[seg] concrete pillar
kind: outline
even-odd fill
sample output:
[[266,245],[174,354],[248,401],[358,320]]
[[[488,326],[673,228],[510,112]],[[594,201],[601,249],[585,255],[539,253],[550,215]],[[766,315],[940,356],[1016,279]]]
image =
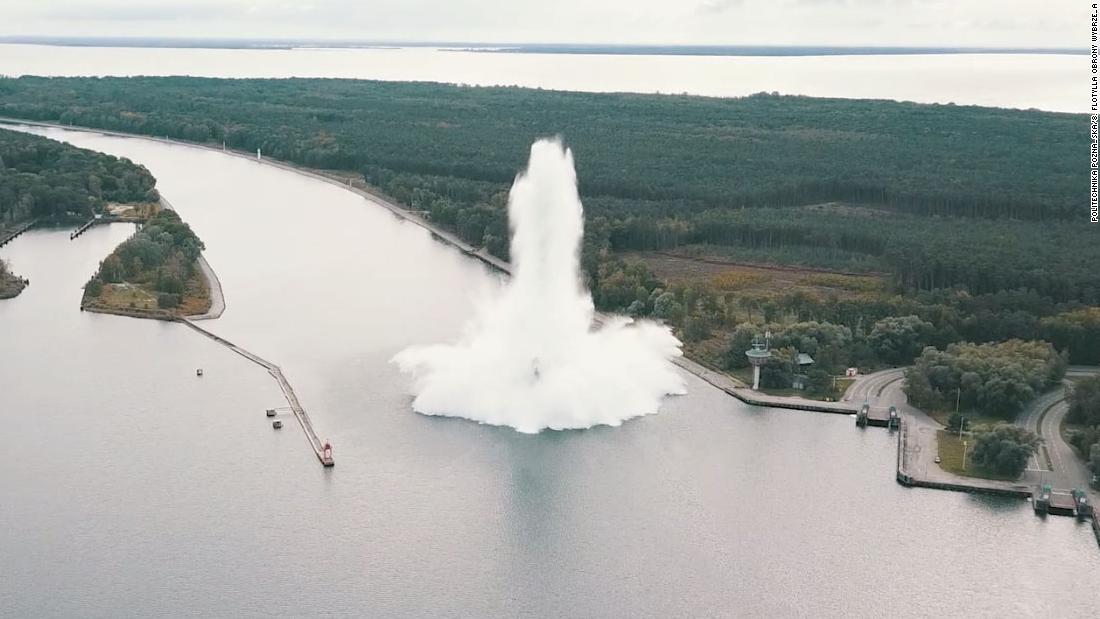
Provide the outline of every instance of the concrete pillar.
[[760,373],[761,373],[760,365],[753,364],[753,390],[759,390]]

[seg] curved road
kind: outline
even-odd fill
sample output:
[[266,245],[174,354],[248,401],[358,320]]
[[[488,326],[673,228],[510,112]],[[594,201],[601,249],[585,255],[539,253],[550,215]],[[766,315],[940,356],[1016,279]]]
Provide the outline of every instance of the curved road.
[[[860,406],[864,401],[875,407],[886,386],[904,378],[905,368],[894,368],[858,377],[848,388],[843,397],[843,401],[849,401]],[[897,404],[888,401],[885,405]]]
[[[1060,430],[1062,422],[1069,409],[1066,399],[1066,387],[1071,383],[1067,380],[1056,388],[1035,398],[1017,417],[1016,424],[1031,430],[1044,439],[1044,444],[1037,457],[1032,458],[1022,480],[1028,483],[1049,483],[1056,488],[1088,488],[1091,475],[1084,463],[1077,456],[1072,447],[1063,440]],[[922,411],[909,405],[903,389],[904,368],[896,368],[861,376],[846,391],[843,400],[858,405],[866,401],[874,408],[893,406],[905,417],[918,446],[913,449],[911,465],[926,476],[937,476],[941,471],[934,464],[934,438],[941,425]],[[1100,367],[1072,366],[1067,369],[1067,377],[1084,376],[1100,374]]]
[[[1040,453],[1046,456],[1037,459],[1033,457],[1029,465],[1033,477],[1057,488],[1088,488],[1092,476],[1085,465],[1077,456],[1073,448],[1063,440],[1060,429],[1069,408],[1066,398],[1066,387],[1071,383],[1064,379],[1061,385],[1033,400],[1017,417],[1016,423],[1038,434],[1045,441]],[[1100,368],[1088,366],[1072,366],[1067,369],[1067,377],[1079,377],[1100,374]]]

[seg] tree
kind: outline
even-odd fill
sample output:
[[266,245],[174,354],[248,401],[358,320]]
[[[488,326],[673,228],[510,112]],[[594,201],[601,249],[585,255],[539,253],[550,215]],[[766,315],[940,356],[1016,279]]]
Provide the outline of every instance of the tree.
[[953,413],[949,416],[946,429],[950,432],[955,433],[968,430],[970,425],[968,418],[960,413]]
[[1095,479],[1100,478],[1100,444],[1094,444],[1091,447],[1089,453],[1090,456],[1088,466]]
[[705,318],[693,317],[689,316],[684,318],[682,333],[685,341],[692,342],[700,341],[710,337],[711,333],[708,322]]
[[94,277],[85,285],[85,295],[89,297],[98,297],[102,293],[103,285],[103,281],[98,278]]
[[1015,478],[1019,476],[1026,467],[1028,459],[1037,452],[1042,439],[1026,429],[1018,426],[1005,424],[977,434],[974,448],[971,457],[974,464],[1001,475]]
[[654,302],[653,316],[675,324],[683,317],[684,309],[676,297],[672,292],[663,292]]
[[747,367],[749,363],[747,358],[745,352],[751,348],[753,340],[760,334],[760,330],[754,325],[747,323],[740,323],[734,330],[730,336],[725,357],[725,364],[727,368],[732,369]]
[[768,388],[776,388],[783,389],[791,387],[796,367],[797,352],[792,348],[772,349],[771,356],[761,370],[761,386]]
[[868,337],[868,342],[879,358],[888,363],[900,365],[910,363],[932,339],[934,329],[932,324],[915,315],[890,317],[877,321]]
[[180,304],[181,299],[179,294],[162,292],[157,295],[158,303],[158,307],[162,309],[170,309],[178,307]]
[[808,387],[811,392],[818,394],[823,394],[829,392],[832,388],[832,376],[827,372],[819,368],[814,368],[807,371]]
[[1100,376],[1091,376],[1080,380],[1069,390],[1067,399],[1070,405],[1067,418],[1070,422],[1085,425],[1100,425]]
[[1013,418],[1028,401],[1059,382],[1065,371],[1065,358],[1046,342],[1010,340],[1006,342],[981,344],[960,343],[950,345],[943,351],[929,347],[924,350],[907,373],[905,389],[910,401],[919,408],[942,409],[959,397],[961,405],[987,415],[998,416],[1007,419]]

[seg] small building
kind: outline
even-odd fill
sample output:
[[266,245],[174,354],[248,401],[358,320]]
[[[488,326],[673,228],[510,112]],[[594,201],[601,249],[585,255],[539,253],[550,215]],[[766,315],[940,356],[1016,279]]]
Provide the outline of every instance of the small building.
[[845,373],[845,377],[849,378],[853,378],[858,376],[858,368],[854,367],[847,368]]
[[809,379],[806,371],[811,368],[814,362],[811,356],[805,353],[798,353],[796,361],[798,367],[792,378],[792,383],[791,387],[794,389],[803,390],[808,387]]

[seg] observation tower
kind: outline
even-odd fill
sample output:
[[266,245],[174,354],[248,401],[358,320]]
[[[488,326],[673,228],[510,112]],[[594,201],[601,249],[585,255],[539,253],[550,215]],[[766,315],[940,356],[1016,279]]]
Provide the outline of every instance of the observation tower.
[[770,331],[766,331],[764,341],[758,336],[753,339],[752,346],[745,354],[753,368],[753,390],[759,390],[761,367],[767,363],[771,356],[770,347]]

